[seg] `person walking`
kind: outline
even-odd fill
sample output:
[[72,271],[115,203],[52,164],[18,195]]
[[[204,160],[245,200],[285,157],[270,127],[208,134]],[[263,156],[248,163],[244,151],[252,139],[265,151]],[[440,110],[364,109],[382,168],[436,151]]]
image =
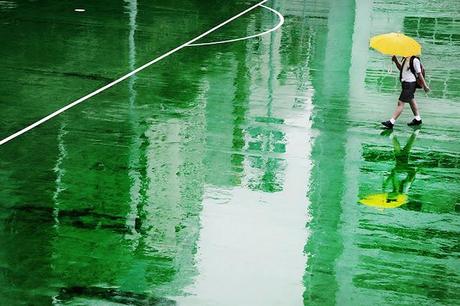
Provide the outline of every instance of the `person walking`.
[[409,103],[409,104],[414,115],[414,119],[407,124],[410,126],[418,126],[422,124],[422,120],[419,111],[414,94],[418,84],[420,89],[422,87],[427,94],[431,90],[426,83],[422,70],[422,65],[419,58],[415,56],[405,57],[401,64],[400,64],[396,56],[392,56],[392,60],[396,65],[400,73],[400,78],[402,89],[396,108],[390,120],[382,122],[385,128],[392,129],[396,121],[402,112],[404,108],[405,103]]

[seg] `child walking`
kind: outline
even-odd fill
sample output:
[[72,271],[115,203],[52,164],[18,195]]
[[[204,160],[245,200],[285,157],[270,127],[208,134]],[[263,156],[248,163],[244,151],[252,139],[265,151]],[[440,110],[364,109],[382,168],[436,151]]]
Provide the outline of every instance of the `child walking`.
[[407,57],[400,64],[397,58],[393,55],[392,59],[400,72],[400,78],[402,89],[396,109],[393,114],[391,119],[381,123],[388,129],[392,129],[396,121],[404,109],[404,104],[408,102],[414,115],[414,119],[407,124],[410,126],[417,126],[422,124],[422,120],[418,108],[414,95],[418,83],[423,90],[428,93],[430,89],[426,83],[425,79],[422,72],[422,66],[419,58],[415,56]]

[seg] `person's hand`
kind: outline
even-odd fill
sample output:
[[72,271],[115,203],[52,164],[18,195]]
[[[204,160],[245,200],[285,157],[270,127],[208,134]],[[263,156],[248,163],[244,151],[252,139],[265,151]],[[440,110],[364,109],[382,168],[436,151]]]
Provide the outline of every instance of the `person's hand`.
[[431,92],[430,91],[431,89],[427,86],[425,86],[424,89],[425,93]]

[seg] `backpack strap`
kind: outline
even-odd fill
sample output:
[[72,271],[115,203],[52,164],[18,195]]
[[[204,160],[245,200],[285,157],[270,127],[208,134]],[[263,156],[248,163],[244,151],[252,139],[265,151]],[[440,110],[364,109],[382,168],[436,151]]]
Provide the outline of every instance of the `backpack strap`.
[[400,72],[399,77],[400,83],[402,80],[402,74],[405,62],[406,62],[406,58],[404,58],[404,60],[402,62]]

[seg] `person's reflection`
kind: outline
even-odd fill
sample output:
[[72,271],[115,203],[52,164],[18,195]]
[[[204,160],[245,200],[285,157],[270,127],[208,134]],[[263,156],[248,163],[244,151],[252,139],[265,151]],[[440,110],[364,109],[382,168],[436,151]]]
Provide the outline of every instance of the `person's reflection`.
[[360,203],[370,206],[382,208],[395,208],[407,203],[408,202],[408,198],[407,194],[415,179],[417,171],[416,167],[410,164],[410,152],[420,130],[416,129],[409,138],[405,146],[402,148],[398,139],[392,130],[382,132],[382,136],[387,136],[391,139],[393,146],[395,162],[395,166],[391,171],[389,176],[384,180],[382,188],[384,193],[370,195],[360,200]]
[[388,178],[384,181],[383,185],[383,189],[386,190],[391,182],[392,189],[389,193],[388,198],[393,200],[400,194],[407,194],[415,178],[416,172],[416,167],[410,165],[409,163],[410,151],[420,130],[415,130],[409,138],[405,146],[401,149],[400,143],[394,133],[389,134],[392,141],[393,145],[395,160],[395,166],[392,170]]

